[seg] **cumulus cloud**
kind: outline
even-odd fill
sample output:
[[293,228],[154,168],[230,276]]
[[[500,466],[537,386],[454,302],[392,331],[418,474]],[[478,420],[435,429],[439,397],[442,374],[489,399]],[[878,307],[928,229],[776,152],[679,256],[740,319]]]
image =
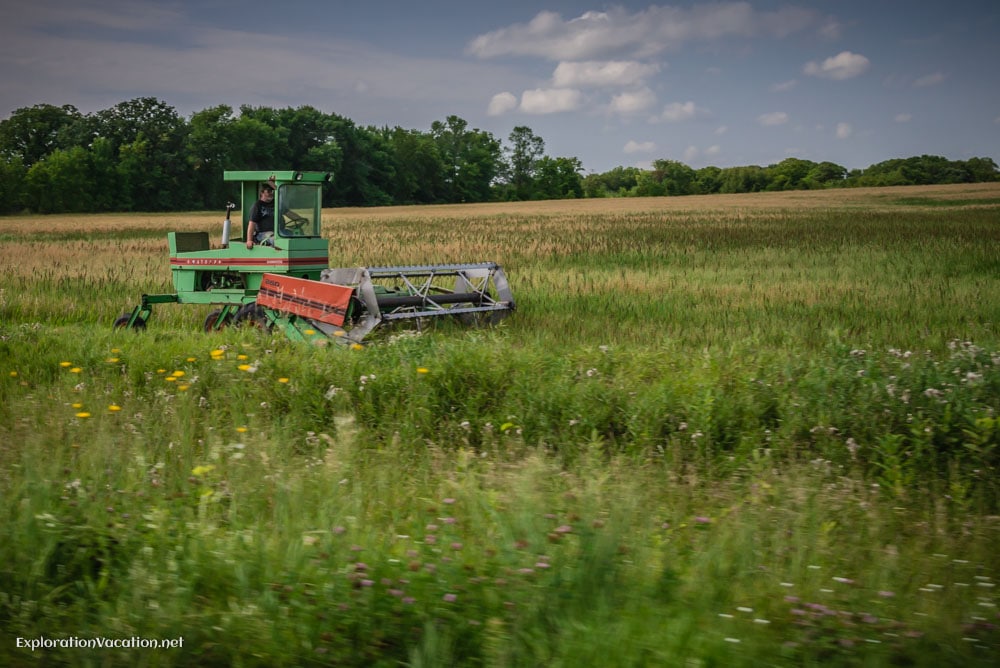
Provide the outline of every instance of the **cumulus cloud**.
[[633,140],[629,140],[625,145],[623,149],[626,154],[643,153],[650,153],[656,149],[655,143],[650,141],[641,142],[637,142]]
[[517,108],[518,102],[516,96],[509,92],[502,92],[493,96],[488,107],[488,115],[493,116],[501,115]]
[[839,122],[836,127],[836,137],[839,139],[846,139],[850,137],[853,133],[853,128],[850,123],[844,122]]
[[705,156],[715,156],[721,153],[721,147],[718,145],[713,145],[708,147],[705,151]]
[[660,119],[667,122],[678,122],[693,119],[700,110],[693,101],[681,102],[675,102],[667,105],[661,114]]
[[785,112],[779,111],[777,112],[771,112],[760,115],[757,119],[758,123],[763,126],[776,126],[784,124],[789,121],[789,115]]
[[553,84],[560,88],[585,87],[604,87],[617,86],[624,87],[642,84],[645,79],[659,71],[660,66],[656,64],[646,64],[635,61],[596,61],[570,62],[560,62],[553,73]]
[[913,84],[913,87],[918,88],[937,85],[943,82],[946,78],[944,74],[940,72],[936,72],[916,79]]
[[811,28],[821,28],[825,18],[813,9],[786,7],[773,11],[759,11],[748,2],[721,2],[684,7],[656,5],[634,12],[618,5],[605,12],[589,11],[569,20],[552,11],[540,11],[530,22],[514,24],[476,37],[467,46],[468,52],[481,58],[515,55],[537,56],[555,60],[584,60],[616,53],[645,57],[692,42],[737,37],[764,37],[781,38]]
[[656,102],[656,95],[648,88],[644,88],[636,91],[628,91],[614,95],[610,104],[609,108],[611,112],[621,114],[630,114],[645,111],[651,108]]
[[582,94],[577,89],[535,89],[522,92],[520,108],[524,112],[532,114],[545,114],[572,111],[578,108],[582,101]]
[[898,123],[904,123],[908,122],[912,119],[912,115],[909,113],[899,113],[894,117],[894,121]]
[[726,134],[728,131],[728,126],[724,125],[722,125],[717,128],[714,132],[715,135],[720,136]]
[[808,75],[837,80],[844,80],[861,75],[870,67],[870,61],[865,56],[848,51],[844,51],[821,62],[809,61],[803,68],[803,72]]

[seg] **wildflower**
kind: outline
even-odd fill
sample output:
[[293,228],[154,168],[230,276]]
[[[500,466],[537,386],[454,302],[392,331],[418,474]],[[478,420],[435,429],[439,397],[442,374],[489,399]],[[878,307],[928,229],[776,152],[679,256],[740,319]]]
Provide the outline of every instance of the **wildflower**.
[[235,428],[238,433],[246,433],[248,430],[248,428],[244,426],[240,426]]
[[106,359],[106,362],[112,364],[116,363],[120,361],[120,358],[115,357],[111,357]]
[[848,578],[842,577],[833,577],[833,581],[843,584],[854,584],[854,580]]
[[83,404],[78,402],[76,403],[71,404],[71,407],[75,409],[79,409],[83,407]]
[[112,404],[108,406],[108,410],[111,412],[117,412],[121,410],[121,409],[120,405]]
[[444,498],[442,502],[449,505],[455,503],[455,499],[453,498]]
[[70,372],[73,373],[78,374],[82,372],[82,368],[78,367],[74,367],[70,369]]
[[91,413],[85,411],[82,411],[75,414],[77,418],[85,419],[91,417]]
[[693,521],[697,524],[710,524],[712,520],[708,517],[704,516],[696,516]]
[[175,370],[171,375],[172,377],[177,378],[183,377],[185,374],[185,372],[181,370]]
[[276,380],[280,383],[285,384],[289,383],[290,378],[285,377],[281,377]]
[[195,467],[192,471],[192,475],[199,477],[203,476],[209,473],[215,469],[215,465],[200,465]]
[[242,354],[242,353],[237,355],[237,360],[241,360],[241,361],[249,359],[247,358],[249,357],[245,354]]
[[425,367],[417,367],[416,372],[419,374],[425,374],[429,373],[429,369]]
[[16,370],[12,370],[11,372],[10,370],[10,377],[16,377],[18,376],[18,372]]
[[186,384],[180,384],[182,385],[178,385],[177,389],[180,391],[184,391],[188,390],[190,386]]
[[188,362],[195,362],[197,358],[193,357],[189,357],[185,360]]
[[457,596],[455,594],[451,593],[447,593],[442,597],[445,602],[451,603],[456,601],[457,600]]
[[60,366],[64,368],[72,367],[72,363],[67,361],[62,361],[61,363],[60,361]]

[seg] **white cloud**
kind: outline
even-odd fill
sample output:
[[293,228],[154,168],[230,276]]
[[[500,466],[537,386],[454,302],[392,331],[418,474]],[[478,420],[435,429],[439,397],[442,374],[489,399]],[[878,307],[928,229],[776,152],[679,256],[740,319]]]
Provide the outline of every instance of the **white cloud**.
[[777,112],[771,112],[760,115],[757,119],[758,123],[763,126],[776,126],[784,124],[789,121],[788,113],[779,111]]
[[553,73],[553,85],[559,88],[620,86],[624,87],[642,84],[645,79],[659,71],[660,66],[656,64],[646,64],[635,61],[585,61],[581,62],[560,62]]
[[699,110],[693,101],[689,101],[682,103],[676,102],[666,105],[660,117],[661,120],[669,122],[678,122],[693,119]]
[[894,121],[898,123],[904,123],[908,122],[912,119],[912,115],[909,113],[899,113],[894,117]]
[[488,115],[493,116],[501,115],[517,108],[518,102],[517,98],[511,93],[507,91],[494,95],[491,100],[488,107]]
[[648,87],[637,91],[624,92],[613,96],[610,106],[610,111],[614,113],[627,114],[645,111],[651,108],[656,102],[656,96]]
[[913,87],[917,88],[937,85],[943,82],[946,78],[944,74],[940,72],[935,72],[916,79],[913,84]]
[[724,125],[718,127],[714,132],[715,135],[720,136],[726,134],[728,131],[728,126]]
[[853,133],[853,128],[850,123],[844,122],[839,122],[836,127],[836,137],[839,139],[846,139],[850,137]]
[[712,145],[705,150],[705,156],[715,156],[721,154],[721,147],[718,145]]
[[769,88],[773,92],[785,92],[790,90],[797,85],[798,81],[794,79],[774,84]]
[[656,149],[656,143],[649,141],[641,142],[637,142],[633,140],[629,140],[625,145],[623,149],[626,154],[643,153],[650,153]]
[[573,89],[535,89],[522,92],[520,108],[524,112],[534,114],[545,114],[572,111],[580,107],[582,96],[580,91]]
[[813,61],[808,62],[803,68],[803,72],[808,75],[837,80],[843,80],[855,77],[866,72],[870,65],[869,59],[862,55],[853,53],[849,51],[844,51],[834,56],[826,59],[820,63]]
[[683,162],[688,163],[692,162],[699,156],[700,152],[698,148],[694,146],[688,146],[683,153]]
[[468,52],[482,58],[510,55],[533,55],[555,60],[574,60],[589,59],[615,53],[645,57],[692,42],[738,37],[764,37],[781,38],[812,27],[819,27],[824,19],[818,11],[788,6],[771,12],[756,10],[749,2],[722,2],[696,5],[690,8],[665,5],[652,5],[635,13],[618,5],[605,12],[589,11],[567,21],[558,12],[540,11],[529,23],[519,23],[477,36],[467,46]]

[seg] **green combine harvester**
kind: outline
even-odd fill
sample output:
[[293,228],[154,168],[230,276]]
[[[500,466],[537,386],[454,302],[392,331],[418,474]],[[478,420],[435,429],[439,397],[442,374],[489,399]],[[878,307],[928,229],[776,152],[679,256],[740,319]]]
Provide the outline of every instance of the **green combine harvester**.
[[[241,184],[241,227],[234,231],[230,214],[237,206],[229,203],[219,246],[212,248],[208,232],[168,232],[169,257],[175,293],[143,295],[140,304],[114,322],[115,328],[146,329],[155,304],[200,304],[212,307],[204,322],[205,332],[243,324],[283,331],[290,339],[322,343],[333,340],[356,345],[381,325],[407,321],[417,324],[446,315],[468,324],[494,324],[514,310],[514,301],[504,272],[496,263],[482,263],[415,266],[329,268],[329,242],[322,237],[321,215],[322,187],[332,176],[326,173],[293,171],[226,171],[223,179]],[[268,239],[248,247],[246,243],[250,212],[262,187],[274,188],[274,234]]]

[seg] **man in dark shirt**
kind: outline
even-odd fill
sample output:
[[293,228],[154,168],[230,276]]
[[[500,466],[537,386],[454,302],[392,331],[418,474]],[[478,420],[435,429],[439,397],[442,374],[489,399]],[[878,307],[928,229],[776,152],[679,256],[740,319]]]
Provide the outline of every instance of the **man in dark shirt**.
[[252,248],[255,243],[273,243],[273,241],[268,242],[269,239],[273,239],[275,219],[274,188],[271,183],[263,183],[261,189],[259,198],[250,210],[246,244],[247,248]]

